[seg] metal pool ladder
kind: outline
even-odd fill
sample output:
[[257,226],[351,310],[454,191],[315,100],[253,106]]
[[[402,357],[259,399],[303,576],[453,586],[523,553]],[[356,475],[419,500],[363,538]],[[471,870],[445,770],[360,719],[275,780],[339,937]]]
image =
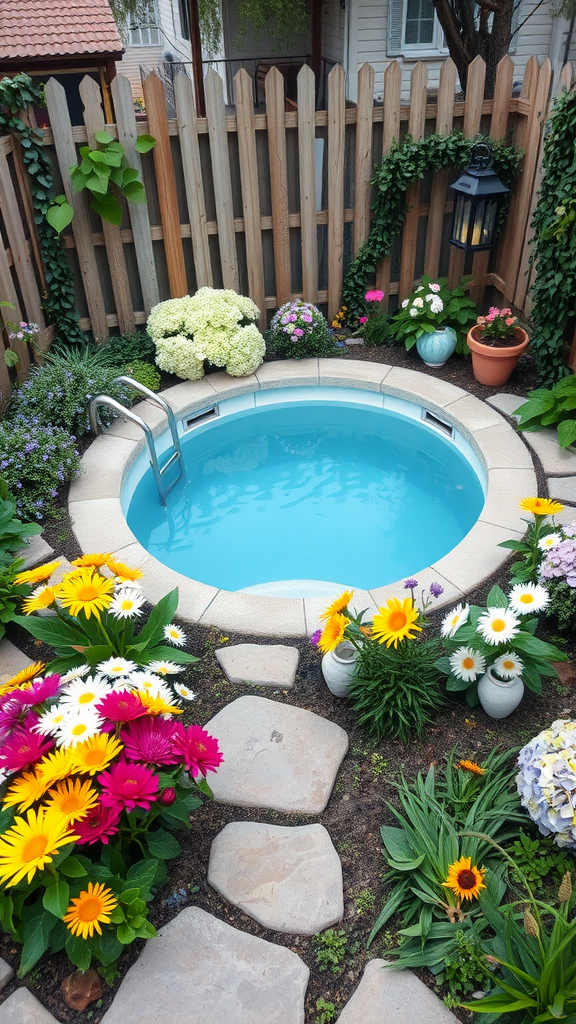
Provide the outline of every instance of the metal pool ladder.
[[[114,383],[125,384],[159,406],[166,414],[173,442],[173,450],[164,464],[160,467],[152,430],[148,424],[139,416],[116,400],[106,395],[95,396],[90,403],[90,420],[92,431],[97,435],[99,427],[97,417],[97,409],[101,406],[105,406],[113,410],[126,419],[138,425],[143,430],[149,450],[149,458],[157,486],[161,503],[167,506],[167,495],[179,479],[184,476],[185,471],[176,421],[172,409],[165,400],[145,386],[125,375],[114,378]],[[166,487],[163,478],[170,467],[177,460],[179,464],[179,473]]]

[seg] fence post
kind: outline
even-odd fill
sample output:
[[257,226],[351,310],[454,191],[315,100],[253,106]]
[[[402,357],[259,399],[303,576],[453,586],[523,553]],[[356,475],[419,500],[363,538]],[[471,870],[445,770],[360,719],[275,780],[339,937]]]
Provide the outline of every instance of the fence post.
[[[419,220],[420,188],[421,182],[417,178],[409,187],[407,199],[408,211],[406,216],[402,238],[402,249],[399,291],[399,302],[403,301],[413,291]],[[410,100],[409,133],[416,142],[424,136],[427,93],[428,71],[426,64],[419,61],[411,73]]]
[[276,298],[276,305],[281,306],[291,298],[291,278],[289,222],[286,139],[284,119],[285,108],[284,79],[278,69],[274,67],[266,74],[265,89],[271,196]]
[[218,228],[218,239],[224,287],[239,291],[239,284],[231,180],[223,94],[223,79],[210,67],[205,78],[205,95],[214,190]]
[[318,261],[315,162],[315,76],[308,65],[303,65],[298,75],[297,85],[299,169],[300,201],[300,223],[302,266],[302,285],[304,301],[316,304],[318,288]]
[[[469,66],[466,93],[463,133],[466,138],[473,138],[480,130],[481,115],[484,93],[486,69],[483,59],[478,55]],[[448,287],[453,288],[459,284],[464,274],[465,254],[462,249],[451,246],[448,277]]]
[[175,76],[174,89],[184,180],[191,231],[191,237],[197,288],[214,286],[210,254],[200,153],[197,132],[197,121],[193,86],[189,76],[181,73]]
[[[393,61],[388,66],[384,74],[383,95],[383,144],[382,157],[386,156],[389,152],[393,142],[399,142],[400,134],[400,116],[402,72],[398,61]],[[389,306],[389,297],[391,256],[386,256],[380,262],[376,270],[376,287],[384,292],[382,308],[387,310]]]
[[[449,172],[444,170],[435,174],[432,182],[427,226],[424,271],[431,278],[438,277]],[[456,67],[452,59],[448,58],[441,68],[435,129],[437,134],[445,136],[449,135],[453,127],[453,118],[456,76]]]
[[239,158],[245,230],[245,238],[249,294],[260,310],[258,325],[262,332],[266,327],[266,316],[261,227],[261,218],[254,113],[254,102],[252,82],[245,69],[241,69],[234,78],[234,90],[237,112],[237,123]]
[[344,75],[342,65],[335,65],[328,78],[328,320],[331,322],[339,307],[342,288],[343,272],[344,208],[345,116]]

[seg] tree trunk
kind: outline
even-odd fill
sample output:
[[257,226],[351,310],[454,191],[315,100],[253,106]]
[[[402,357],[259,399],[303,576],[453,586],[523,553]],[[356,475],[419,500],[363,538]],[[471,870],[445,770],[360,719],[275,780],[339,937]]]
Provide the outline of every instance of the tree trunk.
[[471,5],[470,0],[432,0],[445,37],[450,54],[456,65],[462,89],[466,92],[468,66],[479,54],[486,64],[485,98],[493,98],[497,66],[502,57],[507,54],[511,38],[511,28],[514,5],[517,0],[480,0],[478,18],[473,17],[476,4]]

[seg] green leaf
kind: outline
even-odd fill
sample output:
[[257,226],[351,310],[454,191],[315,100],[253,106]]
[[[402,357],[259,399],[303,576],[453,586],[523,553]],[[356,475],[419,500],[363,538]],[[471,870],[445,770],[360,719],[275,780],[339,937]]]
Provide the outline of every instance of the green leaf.
[[507,540],[503,542],[499,542],[498,546],[508,549],[524,553],[529,553],[530,549],[528,545],[522,542],[514,540]]
[[155,147],[156,141],[150,134],[143,134],[137,137],[135,144],[135,148],[137,152],[144,154],[148,152]]
[[498,585],[494,585],[487,596],[486,603],[486,607],[505,608],[508,606],[508,599],[504,593]]
[[60,864],[59,871],[67,877],[74,878],[83,877],[87,875],[87,871],[86,869],[77,857],[71,856]]
[[388,857],[388,863],[391,868],[400,871],[414,871],[421,865],[426,858],[426,854],[421,854],[421,855],[411,860],[393,860]]
[[24,940],[18,972],[18,977],[22,979],[48,949],[53,918],[40,907],[24,922]]
[[160,643],[164,639],[163,628],[171,622],[178,606],[178,588],[176,588],[163,597],[153,609],[145,625],[136,638],[139,644],[146,642],[146,645],[155,645]]
[[138,885],[140,890],[149,890],[153,885],[155,881],[158,868],[158,860],[144,860],[136,863],[129,870],[127,876],[127,880]]
[[117,926],[116,934],[118,941],[123,945],[128,945],[133,942],[136,937],[136,932],[130,925],[125,922]]
[[145,203],[147,202],[146,192],[142,183],[135,181],[126,183],[121,185],[122,192],[126,199],[132,202]]
[[96,142],[101,144],[106,145],[115,141],[113,137],[107,132],[102,130],[94,133],[94,138]]
[[102,197],[94,196],[89,206],[105,220],[113,224],[120,228],[122,221],[122,208],[112,195],[108,194]]
[[19,362],[19,356],[14,350],[10,349],[4,349],[4,358],[5,364],[9,367],[16,366]]
[[573,420],[566,420],[558,425],[557,430],[558,438],[561,448],[565,448],[572,444],[576,439],[576,420],[572,419]]
[[74,211],[71,205],[66,202],[59,205],[50,206],[46,211],[45,215],[46,219],[58,235],[71,223],[74,215]]
[[149,850],[153,857],[163,860],[171,859],[178,856],[181,852],[181,848],[176,838],[170,832],[160,829],[155,832],[149,832],[146,836],[146,840]]
[[136,932],[136,937],[146,939],[154,938],[157,934],[156,928],[148,920],[144,920],[138,928]]
[[69,905],[70,891],[68,884],[60,878],[45,890],[42,901],[43,907],[50,913],[59,919],[63,919]]
[[71,962],[80,970],[84,972],[89,969],[91,960],[91,948],[87,941],[79,937],[75,936],[70,932],[66,940],[65,946],[66,952]]
[[94,935],[92,942],[92,947],[94,955],[104,967],[108,966],[116,961],[124,948],[118,940],[114,931],[107,929],[102,931],[102,935]]

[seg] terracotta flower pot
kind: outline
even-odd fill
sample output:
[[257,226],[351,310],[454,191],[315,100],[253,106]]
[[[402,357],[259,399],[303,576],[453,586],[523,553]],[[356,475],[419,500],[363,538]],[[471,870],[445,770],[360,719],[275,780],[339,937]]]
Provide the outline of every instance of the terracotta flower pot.
[[517,344],[510,346],[495,347],[482,343],[479,339],[483,329],[481,325],[476,324],[468,331],[467,342],[472,354],[472,366],[475,379],[480,383],[491,386],[499,386],[506,383],[515,368],[520,357],[526,350],[529,344],[529,339],[526,331],[519,327],[514,328]]

